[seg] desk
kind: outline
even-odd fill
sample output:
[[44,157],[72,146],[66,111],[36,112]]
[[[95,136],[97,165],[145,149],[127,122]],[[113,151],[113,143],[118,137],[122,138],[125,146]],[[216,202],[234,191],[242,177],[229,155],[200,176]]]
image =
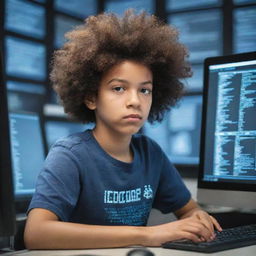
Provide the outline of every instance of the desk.
[[[128,248],[102,249],[74,250],[50,250],[52,251],[46,250],[42,251],[42,250],[29,251],[23,250],[25,251],[20,251],[2,254],[6,256],[8,255],[26,256],[126,256],[127,252],[135,247],[130,247]],[[202,256],[206,255],[209,256],[256,256],[256,245],[251,246],[235,249],[220,252],[216,253],[207,254],[195,252],[188,252],[184,251],[167,249],[159,248],[147,248],[151,251],[157,256]]]

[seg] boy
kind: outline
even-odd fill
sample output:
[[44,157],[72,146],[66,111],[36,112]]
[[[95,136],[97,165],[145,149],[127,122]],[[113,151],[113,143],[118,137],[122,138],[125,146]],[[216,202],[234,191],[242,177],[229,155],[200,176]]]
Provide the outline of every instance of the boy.
[[[30,249],[70,249],[119,247],[132,245],[159,246],[164,242],[180,239],[190,239],[196,242],[214,239],[214,228],[221,229],[217,221],[199,208],[191,196],[174,167],[155,142],[144,136],[136,134],[146,121],[160,121],[165,111],[175,104],[182,94],[183,87],[179,79],[190,76],[190,69],[185,60],[187,53],[185,47],[177,41],[176,29],[160,23],[155,17],[143,13],[138,15],[129,10],[122,19],[112,14],[104,14],[88,18],[85,24],[67,35],[69,41],[55,55],[51,78],[67,113],[81,121],[95,123],[95,128],[60,140],[51,148],[43,170],[39,176],[34,196],[31,202],[24,236],[26,245]],[[146,227],[147,219],[152,206],[165,213],[174,212],[179,220],[166,224]]]

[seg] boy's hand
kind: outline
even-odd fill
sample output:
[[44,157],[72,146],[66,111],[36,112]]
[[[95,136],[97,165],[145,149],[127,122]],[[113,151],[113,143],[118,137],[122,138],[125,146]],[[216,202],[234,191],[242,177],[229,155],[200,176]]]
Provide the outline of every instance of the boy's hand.
[[198,220],[214,235],[214,229],[217,229],[218,231],[222,231],[222,229],[220,225],[217,220],[206,212],[202,210],[196,202],[192,199],[187,203],[187,204],[180,209],[175,212],[176,216],[180,219],[184,219],[190,217],[194,217]]
[[191,215],[193,217],[195,217],[202,222],[205,226],[206,227],[213,233],[216,228],[218,231],[222,231],[222,229],[220,225],[216,219],[212,216],[210,215],[206,212],[202,210],[198,209],[199,210],[195,210]]
[[149,244],[145,244],[148,246],[160,246],[164,243],[170,241],[185,239],[191,240],[194,242],[199,242],[210,241],[215,238],[215,234],[214,230],[222,231],[221,227],[217,220],[206,212],[201,209],[192,198],[185,206],[175,212],[176,216],[181,219],[170,223],[149,227],[152,233],[149,232],[148,236],[149,238]]
[[213,227],[211,223],[211,216],[207,217],[206,214],[208,214],[203,212],[194,212],[193,216],[189,217],[169,223],[150,227],[147,227],[150,229],[148,233],[148,240],[145,245],[148,246],[160,246],[164,243],[170,241],[185,239],[191,240],[194,242],[212,241],[215,237]]

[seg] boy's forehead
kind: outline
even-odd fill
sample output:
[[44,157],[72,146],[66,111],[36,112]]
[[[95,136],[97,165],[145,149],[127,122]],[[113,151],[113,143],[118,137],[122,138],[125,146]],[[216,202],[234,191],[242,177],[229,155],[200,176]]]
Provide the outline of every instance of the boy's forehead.
[[150,69],[145,65],[141,63],[133,61],[127,60],[124,61],[115,65],[103,74],[103,80],[107,79],[114,80],[112,79],[121,80],[139,79],[146,80],[152,80],[152,73]]

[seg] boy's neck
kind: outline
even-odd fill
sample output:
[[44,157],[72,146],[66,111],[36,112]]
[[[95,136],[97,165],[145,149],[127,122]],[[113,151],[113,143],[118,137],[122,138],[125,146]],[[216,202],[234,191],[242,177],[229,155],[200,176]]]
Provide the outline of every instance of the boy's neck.
[[119,136],[117,135],[119,134],[100,131],[96,128],[93,130],[93,134],[95,138],[102,148],[110,155],[114,158],[121,161],[126,162],[132,162],[133,158],[133,153],[130,147],[131,138],[132,136],[131,135],[127,136]]

